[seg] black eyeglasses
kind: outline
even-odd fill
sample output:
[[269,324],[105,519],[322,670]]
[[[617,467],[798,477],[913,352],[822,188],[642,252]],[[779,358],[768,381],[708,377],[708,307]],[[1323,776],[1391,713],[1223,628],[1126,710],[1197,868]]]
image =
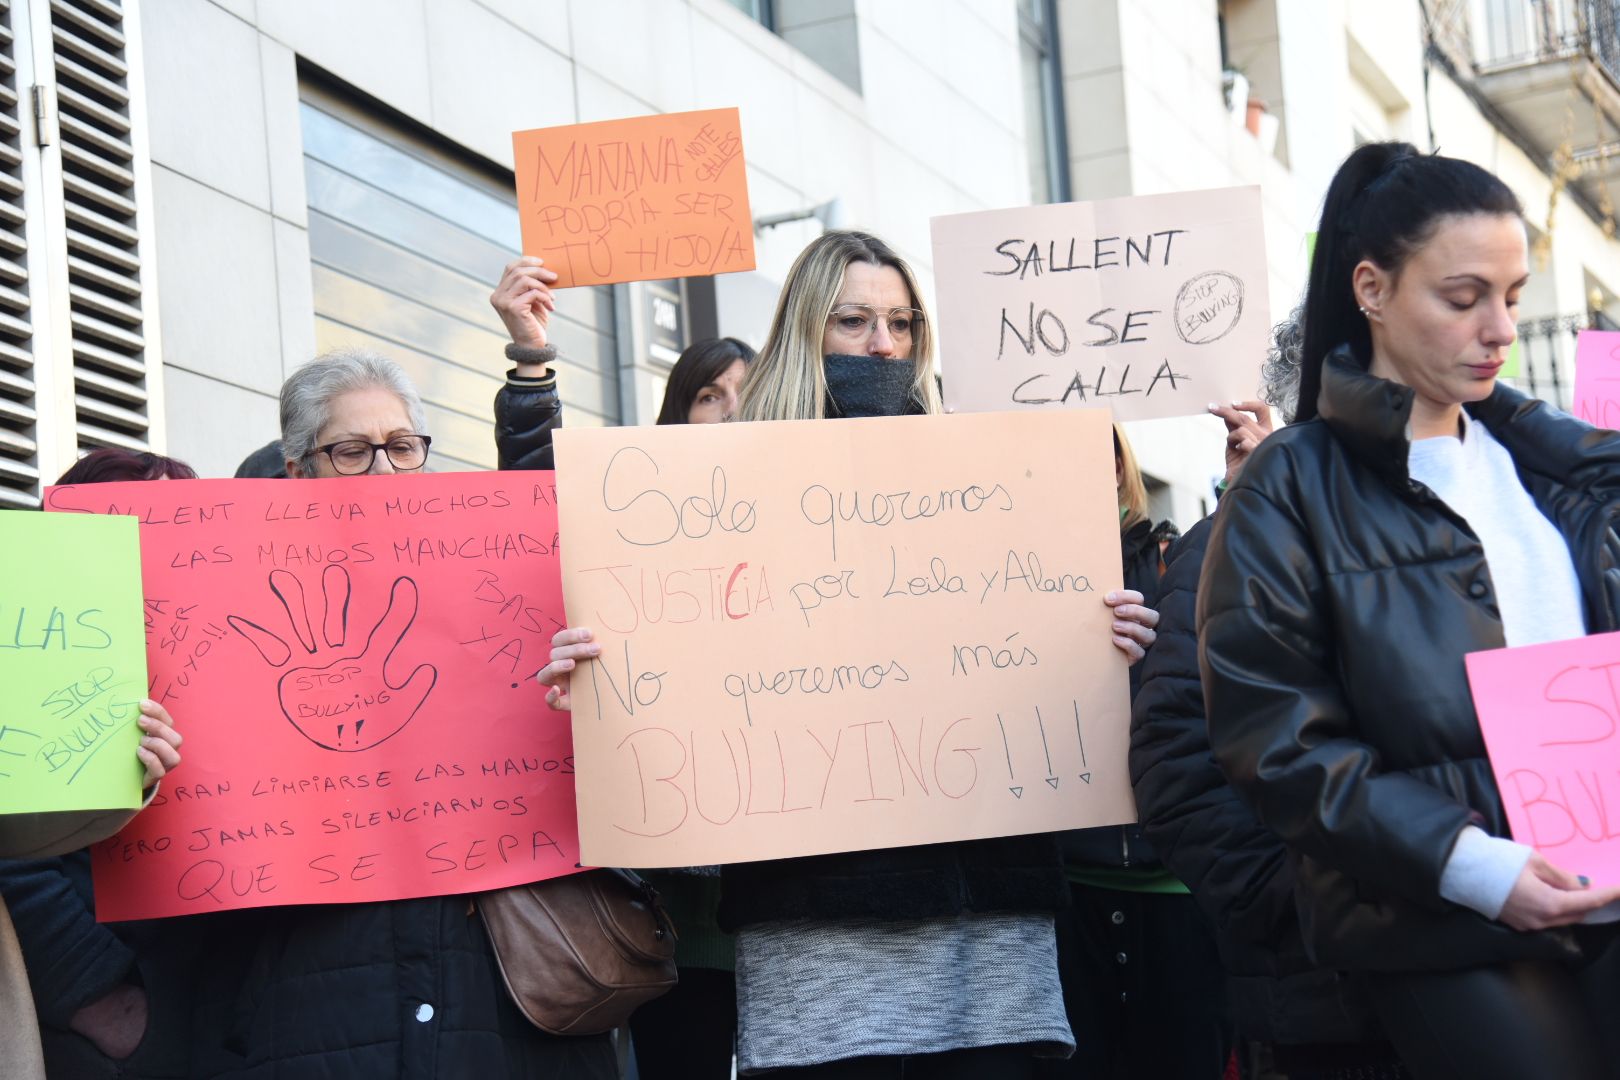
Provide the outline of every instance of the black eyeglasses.
[[314,448],[310,454],[326,454],[336,472],[342,475],[359,475],[369,471],[379,451],[385,452],[395,471],[414,471],[425,466],[431,439],[428,435],[412,434],[397,436],[384,443],[371,443],[365,440],[344,440]]

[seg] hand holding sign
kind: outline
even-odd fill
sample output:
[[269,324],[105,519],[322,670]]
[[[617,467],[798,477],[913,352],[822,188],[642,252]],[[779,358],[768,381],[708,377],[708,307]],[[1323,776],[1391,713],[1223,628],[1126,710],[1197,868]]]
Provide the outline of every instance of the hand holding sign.
[[172,719],[162,705],[150,700],[140,702],[140,718],[137,723],[143,735],[136,754],[145,768],[143,787],[149,788],[177,768],[181,760],[179,749],[183,741],[182,737],[174,728]]
[[548,687],[546,702],[553,709],[566,712],[572,710],[570,693],[571,674],[578,662],[592,659],[599,655],[600,648],[593,640],[592,630],[582,627],[569,627],[558,631],[553,637],[549,663],[534,676],[540,684]]
[[534,256],[525,256],[507,265],[489,301],[499,315],[513,343],[523,347],[542,348],[547,345],[550,313],[556,309],[555,297],[550,287],[558,278],[558,273],[544,266],[544,260]]
[[1111,609],[1115,620],[1112,627],[1114,645],[1124,653],[1132,666],[1144,659],[1146,650],[1156,641],[1156,626],[1159,620],[1158,612],[1154,609],[1144,606],[1145,598],[1139,591],[1125,589],[1108,593],[1103,600]]
[[[404,575],[393,580],[387,609],[357,653],[346,650],[351,580],[343,566],[329,565],[322,574],[324,608],[321,631],[327,655],[334,649],[342,654],[318,666],[314,663],[292,667],[277,682],[282,712],[301,734],[324,749],[348,752],[367,750],[394,736],[411,721],[437,681],[437,669],[422,663],[401,683],[387,676],[388,665],[415,621],[418,602],[416,583]],[[297,641],[312,658],[322,653],[312,630],[301,580],[287,570],[274,570],[269,576],[270,589],[280,602]],[[292,651],[284,638],[239,615],[230,615],[226,622],[252,645],[271,667],[283,667],[292,659]],[[386,642],[386,652],[379,656],[374,647]]]
[[1523,869],[1500,914],[1500,921],[1516,930],[1535,931],[1580,923],[1591,913],[1620,899],[1620,887],[1592,890],[1588,879],[1555,866],[1539,853],[1533,853]]

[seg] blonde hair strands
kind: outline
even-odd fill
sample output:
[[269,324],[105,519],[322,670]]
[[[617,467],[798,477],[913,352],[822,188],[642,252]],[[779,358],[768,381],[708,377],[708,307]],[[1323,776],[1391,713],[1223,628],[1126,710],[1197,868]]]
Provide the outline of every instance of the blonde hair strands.
[[1122,427],[1116,422],[1113,427],[1116,456],[1120,464],[1120,476],[1118,488],[1118,502],[1122,512],[1121,527],[1126,530],[1139,522],[1149,520],[1149,500],[1143,477],[1132,447]]
[[846,267],[856,262],[892,267],[901,275],[910,293],[912,306],[925,313],[913,334],[914,394],[928,414],[943,412],[932,369],[933,351],[932,325],[915,278],[908,265],[883,241],[866,232],[838,230],[824,233],[803,250],[788,272],[765,344],[749,369],[740,389],[739,420],[824,419],[827,388],[823,360],[823,342],[829,316],[842,288]]

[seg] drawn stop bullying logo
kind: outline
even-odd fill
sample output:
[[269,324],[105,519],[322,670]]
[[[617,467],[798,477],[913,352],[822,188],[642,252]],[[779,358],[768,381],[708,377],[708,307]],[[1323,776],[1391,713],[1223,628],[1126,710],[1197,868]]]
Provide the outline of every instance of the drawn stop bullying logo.
[[[282,713],[303,736],[324,749],[351,752],[367,750],[394,736],[411,721],[437,682],[437,668],[424,662],[402,678],[389,678],[389,665],[412,628],[419,607],[416,581],[403,575],[393,581],[386,610],[358,648],[348,648],[351,589],[350,573],[341,565],[328,565],[321,574],[323,608],[319,642],[312,626],[302,582],[288,570],[271,571],[268,586],[279,603],[296,641],[311,661],[287,669],[276,685]],[[295,654],[285,639],[242,615],[232,614],[226,622],[252,644],[262,658],[273,668],[285,668]]]

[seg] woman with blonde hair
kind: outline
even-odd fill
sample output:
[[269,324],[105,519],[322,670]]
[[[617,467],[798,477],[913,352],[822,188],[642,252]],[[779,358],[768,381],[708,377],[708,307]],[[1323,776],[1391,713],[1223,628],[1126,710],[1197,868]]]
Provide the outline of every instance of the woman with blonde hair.
[[824,234],[804,250],[791,268],[765,344],[740,390],[740,420],[782,420],[864,415],[936,414],[944,412],[933,372],[933,338],[916,281],[909,267],[879,238],[857,231],[837,231]]
[[[725,866],[720,920],[737,931],[738,1071],[789,1069],[797,1076],[880,1077],[1033,1076],[1036,1056],[1065,1056],[1074,1049],[1058,978],[1052,913],[1064,902],[1065,883],[1054,837],[1037,835],[838,854]],[[788,274],[767,341],[743,382],[739,414],[746,421],[933,414],[943,411],[933,374],[930,324],[916,280],[903,260],[878,238],[860,231],[825,233],[801,253]],[[570,628],[555,636],[552,662],[540,674],[555,708],[568,708],[568,673],[599,652],[588,628]],[[1134,663],[1153,640],[1156,614],[1142,606],[1140,594],[1122,590],[1107,597],[1117,616],[1114,641]]]

